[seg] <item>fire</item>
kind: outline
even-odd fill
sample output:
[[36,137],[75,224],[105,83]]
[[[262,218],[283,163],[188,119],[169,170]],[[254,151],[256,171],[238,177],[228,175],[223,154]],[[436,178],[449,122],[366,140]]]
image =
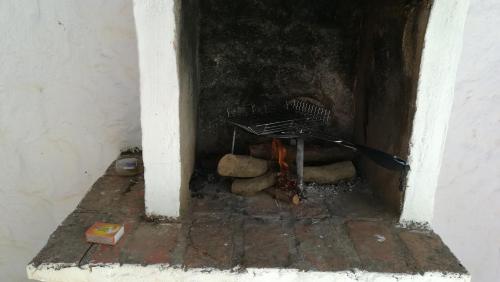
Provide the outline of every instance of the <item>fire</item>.
[[272,146],[273,156],[275,156],[277,160],[280,167],[280,174],[285,175],[288,171],[289,166],[288,165],[286,161],[287,152],[286,148],[279,139],[274,138],[272,141]]
[[282,143],[279,139],[272,139],[272,148],[273,156],[278,162],[280,168],[280,172],[278,176],[277,182],[275,186],[275,198],[285,199],[295,205],[297,205],[300,203],[300,199],[299,192],[297,186],[296,181],[289,177],[289,166],[286,161],[287,153],[286,147]]

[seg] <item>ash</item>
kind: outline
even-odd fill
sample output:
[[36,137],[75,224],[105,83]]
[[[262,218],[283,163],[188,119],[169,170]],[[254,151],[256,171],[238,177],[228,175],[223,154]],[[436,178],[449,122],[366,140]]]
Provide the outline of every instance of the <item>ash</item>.
[[304,187],[304,193],[308,196],[314,196],[319,195],[320,197],[331,196],[336,195],[341,193],[360,192],[364,192],[368,193],[370,192],[367,181],[361,177],[357,177],[350,180],[346,180],[333,184],[321,184],[313,182],[306,183]]

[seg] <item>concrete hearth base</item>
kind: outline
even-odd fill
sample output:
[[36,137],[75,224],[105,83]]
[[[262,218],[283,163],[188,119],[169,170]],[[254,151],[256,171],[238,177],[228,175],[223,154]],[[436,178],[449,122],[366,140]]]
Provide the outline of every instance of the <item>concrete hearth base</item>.
[[[200,176],[191,183],[198,192],[193,194],[189,213],[178,222],[167,223],[148,219],[144,216],[144,182],[142,176],[124,177],[115,175],[111,168],[98,180],[77,208],[51,236],[47,244],[27,267],[28,278],[45,281],[274,281],[470,281],[470,276],[433,231],[398,226],[395,215],[388,212],[371,195],[365,184],[360,180],[331,187],[309,187],[306,201],[297,206],[275,201],[267,193],[248,198],[229,193],[229,181],[209,175]],[[84,240],[84,231],[95,221],[121,222],[125,224],[125,234],[116,246],[90,245]]]
[[232,281],[244,282],[249,281],[255,282],[262,281],[303,281],[326,282],[336,281],[341,282],[371,282],[375,281],[384,282],[390,281],[399,282],[433,282],[470,281],[470,276],[463,274],[432,272],[420,274],[401,274],[354,271],[325,272],[311,271],[304,272],[294,269],[269,268],[265,269],[248,269],[244,272],[225,270],[203,269],[183,269],[158,265],[141,266],[128,264],[124,265],[110,264],[105,266],[90,269],[89,267],[79,268],[75,266],[56,270],[51,266],[44,266],[37,268],[29,266],[28,271],[31,279],[38,279],[42,281],[116,281],[124,282],[141,281],[215,281],[219,282]]

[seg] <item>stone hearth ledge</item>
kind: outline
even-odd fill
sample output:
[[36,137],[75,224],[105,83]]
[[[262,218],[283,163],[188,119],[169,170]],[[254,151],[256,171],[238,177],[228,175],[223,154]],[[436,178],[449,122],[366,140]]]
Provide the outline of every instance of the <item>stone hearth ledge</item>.
[[405,282],[468,282],[471,278],[469,274],[465,274],[438,272],[428,272],[421,274],[385,273],[361,271],[362,270],[330,272],[304,271],[296,269],[262,268],[248,268],[242,271],[238,269],[228,270],[222,270],[206,268],[188,269],[161,264],[152,265],[116,264],[108,264],[78,267],[77,265],[56,264],[43,264],[36,267],[30,264],[27,268],[28,277],[35,280],[60,282],[73,281],[81,282],[88,281],[119,281],[123,282],[134,281],[233,281],[243,282],[248,281],[312,281],[319,282],[323,281],[354,282],[392,281]]
[[[393,216],[385,211],[359,182],[351,192],[335,192],[332,188],[325,190],[309,190],[309,197],[301,206],[295,207],[284,204],[277,205],[272,198],[264,194],[248,197],[240,197],[229,192],[228,183],[223,181],[213,183],[203,182],[205,186],[193,200],[189,215],[180,222],[164,223],[148,220],[144,213],[144,180],[142,175],[123,177],[116,175],[113,164],[93,186],[73,213],[69,215],[50,237],[47,244],[27,267],[28,278],[42,281],[189,281],[415,281],[470,281],[470,276],[449,251],[436,234],[426,230],[403,228],[394,225]],[[124,222],[126,232],[116,246],[95,245],[90,248],[84,237],[84,231],[95,221]]]

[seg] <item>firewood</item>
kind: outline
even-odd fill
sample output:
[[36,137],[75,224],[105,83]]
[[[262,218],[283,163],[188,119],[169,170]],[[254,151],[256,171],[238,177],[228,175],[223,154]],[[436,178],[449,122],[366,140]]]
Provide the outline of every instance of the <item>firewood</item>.
[[232,184],[231,188],[231,192],[239,195],[248,196],[256,194],[256,193],[272,186],[276,183],[277,175],[273,172],[270,172],[258,177],[247,179],[249,178],[241,179],[235,179]]
[[[308,145],[306,144],[304,151],[304,162],[314,164],[323,164],[341,161],[351,160],[355,157],[355,153],[351,150],[336,146],[330,146]],[[249,145],[249,151],[251,156],[262,159],[271,160],[273,157],[272,148],[270,143],[262,143],[262,144]],[[286,159],[287,163],[292,164],[295,162],[296,150],[295,146],[286,145],[287,155]]]
[[314,182],[322,184],[332,184],[337,182],[341,180],[350,179],[356,176],[356,171],[354,166],[351,161],[345,161],[323,166],[308,166],[304,167],[304,182]]
[[227,154],[219,160],[217,171],[218,171],[219,175],[223,176],[238,177],[247,178],[260,176],[266,173],[268,169],[268,161],[256,158],[250,156],[242,155]]
[[273,187],[263,190],[274,197],[275,199],[296,205],[300,204],[300,198],[298,194],[294,191],[290,190],[291,191],[287,191],[275,188],[276,187]]
[[[270,160],[273,156],[272,147],[272,145],[269,141],[268,143],[254,144],[249,146],[249,152],[251,156],[258,158]],[[286,146],[286,147],[288,151],[288,146]]]

